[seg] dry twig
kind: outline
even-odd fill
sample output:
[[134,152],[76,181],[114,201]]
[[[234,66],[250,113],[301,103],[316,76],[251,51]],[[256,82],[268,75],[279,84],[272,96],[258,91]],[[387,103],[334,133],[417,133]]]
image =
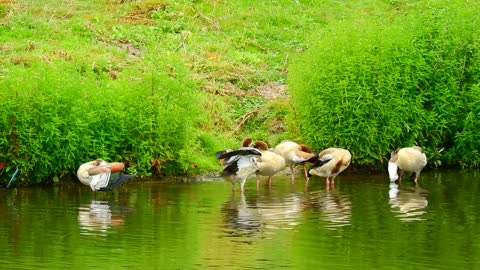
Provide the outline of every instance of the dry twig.
[[259,112],[260,108],[258,105],[257,107],[250,111],[246,113],[240,118],[240,122],[237,126],[232,132],[232,134],[234,134],[243,128],[250,118],[254,117],[258,112]]

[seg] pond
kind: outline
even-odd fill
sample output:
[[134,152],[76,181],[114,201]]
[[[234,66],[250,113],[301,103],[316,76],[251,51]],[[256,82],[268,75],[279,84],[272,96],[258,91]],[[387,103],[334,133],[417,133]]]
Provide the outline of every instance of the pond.
[[417,186],[406,180],[399,184],[390,183],[386,174],[366,175],[339,175],[334,187],[327,187],[323,179],[313,177],[307,186],[299,174],[294,184],[285,174],[276,176],[270,189],[263,178],[260,188],[256,189],[254,179],[247,181],[245,193],[232,192],[230,183],[215,179],[200,181],[166,183],[134,179],[110,193],[93,195],[89,188],[73,182],[54,187],[32,188],[0,189],[0,269],[166,269],[419,269],[480,269],[480,173],[456,170],[440,171],[434,170],[423,173]]

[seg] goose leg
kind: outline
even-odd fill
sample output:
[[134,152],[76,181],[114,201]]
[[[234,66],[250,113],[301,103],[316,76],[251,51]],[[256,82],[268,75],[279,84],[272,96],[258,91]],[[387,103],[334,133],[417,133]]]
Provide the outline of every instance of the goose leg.
[[333,186],[335,182],[334,181],[334,180],[336,176],[333,176],[331,179],[331,185]]
[[416,185],[418,185],[418,180],[420,173],[421,172],[417,172],[416,171],[414,180]]
[[291,175],[291,180],[293,184],[294,181],[294,172],[295,174],[294,169],[294,165],[292,165],[294,164],[290,165]]
[[246,179],[245,179],[241,181],[240,186],[240,191],[242,195],[244,192],[244,185],[246,181]]
[[268,178],[268,182],[269,188],[271,188],[272,182],[272,176],[269,176]]
[[259,184],[260,180],[258,175],[256,175],[256,187],[257,191],[259,188]]
[[305,165],[303,165],[304,173],[305,177],[307,181],[309,180],[308,173],[307,169]]
[[330,180],[330,184],[326,186],[326,191],[332,191],[336,188],[335,187],[333,183],[332,180]]

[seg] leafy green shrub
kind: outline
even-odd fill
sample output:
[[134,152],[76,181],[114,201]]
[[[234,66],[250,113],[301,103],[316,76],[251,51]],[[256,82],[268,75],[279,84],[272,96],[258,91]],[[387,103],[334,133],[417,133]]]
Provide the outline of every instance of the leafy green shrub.
[[[477,165],[479,161],[478,149],[480,142],[473,134],[480,132],[478,125],[478,98],[471,98],[478,94],[478,79],[480,39],[478,3],[457,1],[439,4],[434,1],[402,1],[407,3],[393,17],[390,13],[374,16],[359,15],[333,25],[313,38],[309,50],[294,60],[290,67],[289,80],[289,89],[292,95],[298,129],[304,140],[319,149],[332,146],[344,147],[351,150],[358,164],[375,164],[379,161],[383,161],[390,151],[396,148],[416,144],[424,147],[428,155],[434,155],[442,146],[446,149],[442,159],[452,165],[461,160],[463,165]],[[467,160],[462,158],[465,151],[470,153]]]
[[59,61],[52,65],[35,62],[28,68],[14,66],[8,67],[8,73],[0,82],[0,161],[8,161],[8,170],[20,165],[24,175],[30,175],[29,179],[40,182],[45,181],[48,177],[74,173],[81,163],[97,158],[128,162],[131,171],[144,175],[152,173],[152,162],[157,172],[168,174],[186,172],[199,157],[193,154],[197,149],[196,125],[202,116],[199,106],[202,99],[188,73],[181,63],[170,56],[168,61],[156,59],[155,64],[145,68],[144,73],[126,67],[115,81],[111,78],[107,69],[84,66],[65,61]]
[[464,99],[464,115],[458,119],[460,128],[455,135],[454,142],[455,151],[453,152],[455,155],[454,157],[459,164],[464,167],[479,167],[480,163],[480,134],[479,130],[480,116],[480,83],[472,86],[470,90],[462,95]]

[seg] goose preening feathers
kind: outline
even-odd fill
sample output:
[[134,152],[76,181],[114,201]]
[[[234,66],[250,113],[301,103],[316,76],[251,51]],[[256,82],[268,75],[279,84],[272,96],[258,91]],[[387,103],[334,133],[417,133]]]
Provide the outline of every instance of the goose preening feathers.
[[295,178],[294,167],[300,164],[303,166],[305,178],[308,179],[308,175],[307,170],[305,164],[307,162],[316,162],[317,155],[307,146],[303,144],[298,144],[292,141],[283,141],[274,148],[274,152],[283,157],[285,161],[286,166],[290,167],[291,173],[291,177],[292,183]]
[[77,171],[77,176],[80,182],[85,185],[90,186],[93,192],[100,191],[110,191],[114,188],[122,184],[132,177],[134,176],[132,175],[125,174],[121,172],[124,168],[124,164],[119,162],[108,163],[100,159],[96,159],[96,160],[85,163],[81,165]]
[[350,165],[351,161],[351,154],[348,150],[340,148],[328,148],[319,153],[317,161],[309,172],[309,174],[318,176],[322,177],[326,177],[326,184],[334,184],[335,177],[343,171]]
[[[415,177],[414,180],[416,185],[421,172],[427,163],[427,158],[421,147],[417,146],[407,147],[395,150],[391,153],[391,157],[388,164],[388,170],[390,181],[402,180],[404,172],[408,172],[415,173]],[[400,170],[400,175],[398,174],[398,170]]]
[[235,183],[239,183],[241,193],[245,192],[244,191],[244,185],[248,177],[249,176],[254,173],[258,170],[257,162],[257,158],[263,154],[259,150],[248,146],[252,141],[249,139],[245,139],[243,143],[244,147],[240,148],[237,150],[226,150],[220,151],[216,153],[216,157],[226,166],[222,171],[221,176],[226,180],[232,182],[232,190],[235,191]]
[[254,148],[258,149],[261,153],[261,157],[257,158],[257,169],[256,173],[257,189],[259,185],[259,176],[267,176],[268,180],[269,186],[271,186],[272,180],[272,176],[285,169],[286,164],[285,163],[285,159],[280,155],[270,150],[267,143],[263,141],[258,141],[254,144]]

